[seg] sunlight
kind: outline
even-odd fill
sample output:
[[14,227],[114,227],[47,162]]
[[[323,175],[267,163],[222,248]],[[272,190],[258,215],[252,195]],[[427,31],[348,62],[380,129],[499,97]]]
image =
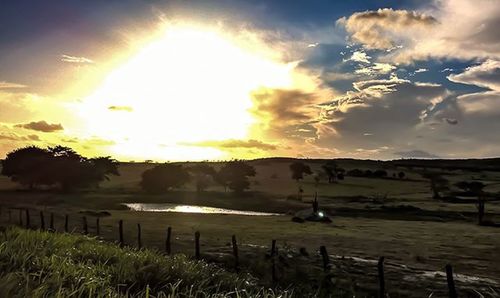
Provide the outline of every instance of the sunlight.
[[115,141],[116,145],[112,149],[118,156],[147,156],[155,158],[172,159],[185,158],[193,159],[214,158],[222,154],[219,150],[208,148],[199,148],[188,150],[183,146],[181,155],[179,143],[194,143],[209,140],[242,139],[247,137],[254,120],[248,110],[253,106],[250,97],[251,92],[259,87],[284,88],[292,85],[292,65],[277,62],[258,53],[240,46],[235,42],[216,32],[189,27],[175,27],[168,27],[162,37],[143,48],[125,64],[111,72],[97,90],[84,100],[78,111],[85,121],[87,134]]

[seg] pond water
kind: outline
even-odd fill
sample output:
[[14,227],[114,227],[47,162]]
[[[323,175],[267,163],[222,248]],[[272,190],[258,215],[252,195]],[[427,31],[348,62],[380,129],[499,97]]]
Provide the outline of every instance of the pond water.
[[185,205],[166,203],[124,203],[123,205],[134,211],[162,212],[194,213],[215,214],[228,214],[237,215],[260,216],[278,216],[283,214],[275,213],[271,213],[237,210],[227,209],[203,206],[189,205]]

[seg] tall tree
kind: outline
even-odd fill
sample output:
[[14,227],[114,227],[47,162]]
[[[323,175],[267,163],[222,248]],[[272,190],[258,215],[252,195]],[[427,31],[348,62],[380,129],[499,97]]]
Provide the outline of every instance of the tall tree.
[[197,164],[193,166],[188,169],[194,178],[197,191],[197,192],[201,192],[205,190],[212,182],[215,178],[216,173],[215,169],[207,164],[203,163],[199,164]]
[[331,183],[335,183],[337,177],[338,167],[336,163],[332,160],[330,161],[329,161],[323,165],[322,166],[323,171],[325,172],[328,178],[328,182]]
[[292,173],[292,179],[296,180],[298,182],[304,178],[304,175],[308,175],[312,174],[310,167],[302,162],[297,161],[293,163],[289,165],[289,167]]
[[29,189],[33,189],[38,185],[50,185],[56,182],[48,175],[47,171],[52,155],[47,149],[43,149],[35,146],[30,146],[28,147],[20,148],[8,153],[5,159],[2,163],[2,170],[1,174],[8,177],[13,181],[29,187]]

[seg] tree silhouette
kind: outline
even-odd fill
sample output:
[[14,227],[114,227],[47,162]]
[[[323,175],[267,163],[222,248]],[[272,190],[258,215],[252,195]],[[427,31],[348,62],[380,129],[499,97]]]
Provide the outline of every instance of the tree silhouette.
[[174,188],[178,188],[180,187],[189,181],[190,177],[189,173],[180,165],[170,164],[162,164],[154,167],[143,172],[142,177],[140,184],[143,190],[150,193],[163,193]]
[[250,183],[248,178],[256,175],[255,168],[243,161],[236,160],[228,162],[217,172],[216,176],[216,180],[222,185],[226,188],[230,189],[237,193],[241,193],[242,192],[250,187]]
[[297,162],[299,161],[293,163],[289,166],[292,173],[292,179],[296,180],[298,182],[304,178],[304,175],[308,175],[313,173],[312,172],[309,166],[301,162]]
[[194,177],[196,186],[197,192],[201,192],[205,190],[212,182],[215,178],[216,172],[213,167],[203,163],[204,164],[197,164],[193,166],[188,169],[189,171],[192,175]]
[[421,175],[425,178],[429,179],[430,183],[430,188],[434,199],[441,199],[441,194],[439,193],[445,191],[449,190],[449,189],[448,185],[449,181],[441,176],[439,173],[429,172],[425,172]]
[[483,190],[486,185],[484,183],[477,181],[468,182],[466,181],[462,181],[455,184],[455,185],[463,190],[469,194],[477,197],[477,200],[476,207],[478,211],[478,225],[482,225],[484,221],[485,207],[485,194],[484,190]]
[[1,174],[10,178],[12,181],[20,183],[22,185],[27,185],[31,191],[38,185],[50,185],[56,182],[48,176],[47,170],[50,162],[51,156],[50,152],[46,149],[39,148],[34,146],[30,146],[28,147],[20,148],[8,153],[5,159],[2,163],[2,170]]
[[336,181],[338,171],[338,167],[336,163],[333,161],[329,161],[323,165],[322,164],[322,168],[326,174],[328,178],[328,182],[331,183],[335,183]]
[[32,146],[11,151],[3,162],[2,174],[11,178],[12,181],[18,182],[22,185],[27,185],[31,189],[41,185],[49,186],[58,184],[63,191],[69,191],[79,187],[97,186],[102,180],[109,179],[108,175],[119,175],[117,167],[117,162],[108,157],[101,157],[88,159],[80,155],[71,148],[60,146],[50,147],[46,149]]

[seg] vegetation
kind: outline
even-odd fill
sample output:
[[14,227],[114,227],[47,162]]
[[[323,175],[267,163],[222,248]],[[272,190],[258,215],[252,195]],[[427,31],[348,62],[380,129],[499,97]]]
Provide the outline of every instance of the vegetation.
[[142,177],[140,184],[143,190],[150,193],[163,193],[175,188],[179,188],[185,184],[190,180],[190,176],[187,170],[182,167],[182,165],[170,164],[161,164],[143,172]]
[[216,172],[213,167],[210,166],[206,164],[198,164],[189,168],[189,172],[194,176],[195,183],[197,192],[202,192],[211,184],[214,179]]
[[45,149],[34,146],[30,146],[15,150],[7,154],[6,158],[2,163],[2,170],[1,174],[7,176],[13,181],[27,186],[32,190],[38,186],[46,186],[59,185],[62,190],[67,191],[85,187],[97,187],[101,181],[109,180],[109,175],[119,175],[117,167],[117,162],[109,157],[87,158],[80,155],[70,148],[61,146],[50,147]]
[[292,173],[292,179],[296,180],[297,182],[300,180],[304,179],[304,175],[308,175],[312,174],[312,172],[309,166],[301,162],[295,162],[291,164],[290,165],[290,169]]
[[241,193],[242,192],[250,187],[249,177],[252,177],[256,175],[256,171],[254,167],[250,165],[243,161],[236,160],[225,163],[220,170],[216,173],[216,180],[226,189],[228,188],[237,193]]
[[[179,297],[270,297],[275,297],[274,293],[256,285],[256,280],[249,276],[239,276],[204,262],[189,260],[184,254],[167,257],[151,250],[137,250],[129,248],[121,248],[114,244],[99,241],[88,237],[9,228],[1,234],[0,257],[0,293],[2,297]],[[276,296],[287,296],[287,293],[277,293]]]

